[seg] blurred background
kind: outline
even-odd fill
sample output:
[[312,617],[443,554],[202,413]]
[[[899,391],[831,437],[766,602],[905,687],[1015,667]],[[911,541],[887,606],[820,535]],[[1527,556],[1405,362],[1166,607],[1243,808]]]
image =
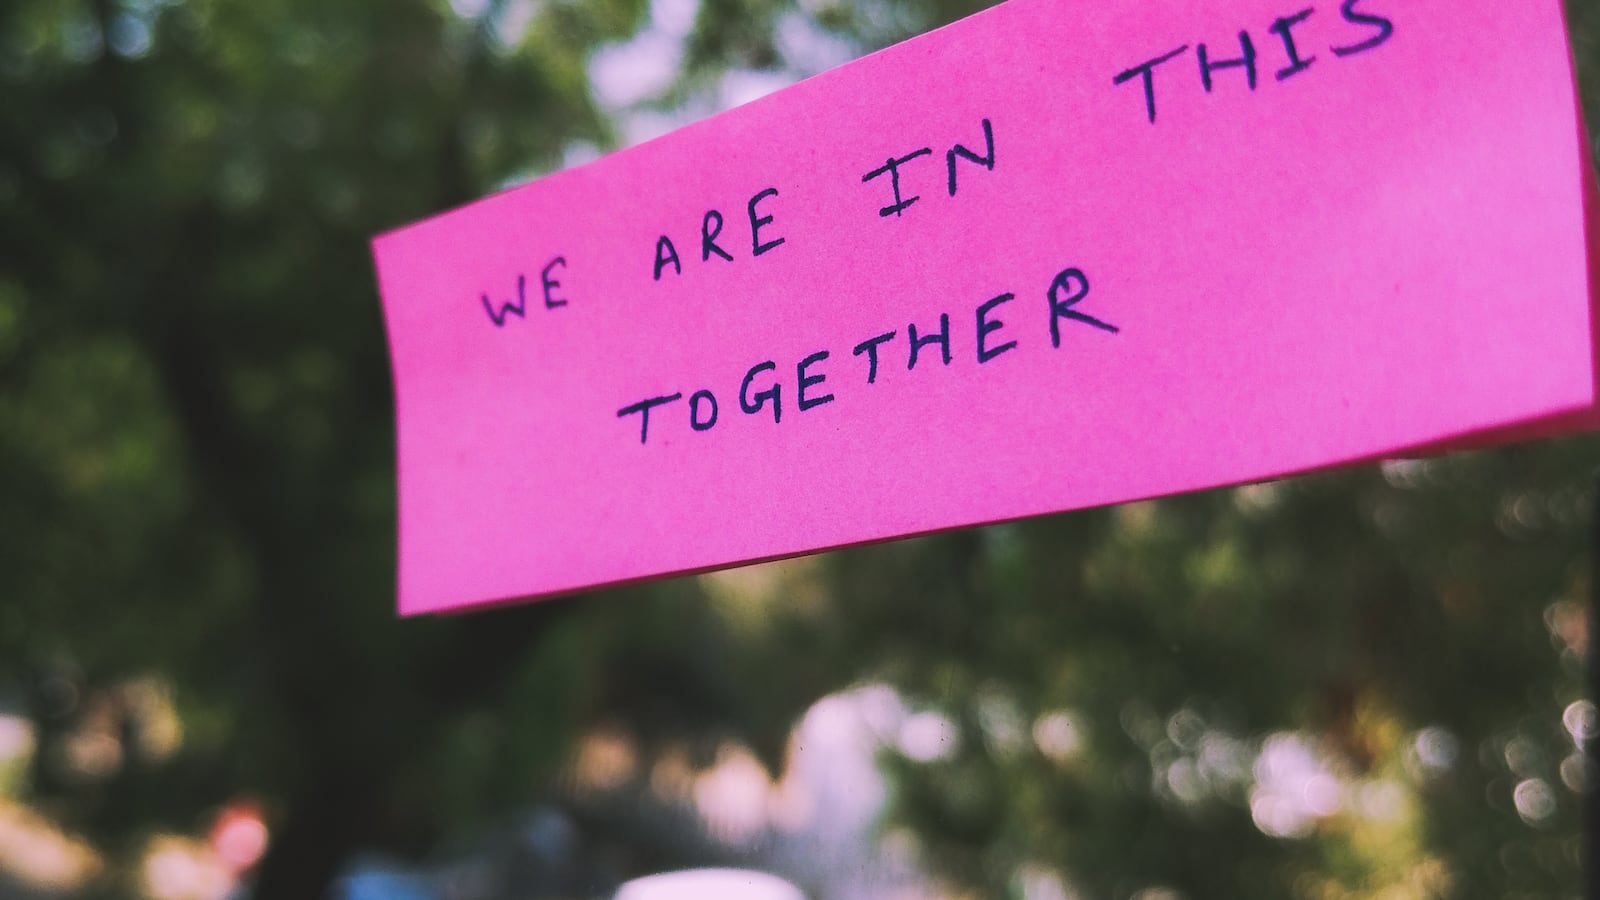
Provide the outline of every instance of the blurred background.
[[[1600,726],[1584,688],[1597,441],[1587,438],[1383,465],[964,532],[454,618],[397,620],[394,611],[393,423],[386,347],[367,242],[373,234],[656,135],[975,10],[959,0],[6,0],[0,7],[0,898],[471,900],[609,897],[631,878],[688,867],[735,867],[775,874],[817,900],[932,897],[1091,900],[1577,897],[1581,890],[1583,744]],[[1600,2],[1573,0],[1569,12],[1586,100],[1600,99]],[[753,899],[725,881],[672,896]]]

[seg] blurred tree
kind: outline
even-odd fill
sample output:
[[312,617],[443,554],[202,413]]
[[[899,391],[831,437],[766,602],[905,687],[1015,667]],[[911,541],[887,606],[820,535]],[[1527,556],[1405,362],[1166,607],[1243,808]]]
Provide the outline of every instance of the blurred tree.
[[[1057,896],[1075,886],[1086,897],[1552,896],[1579,892],[1582,788],[1593,780],[1580,744],[1597,727],[1583,688],[1596,442],[1587,438],[1423,462],[1401,463],[848,551],[827,557],[827,602],[786,623],[790,662],[887,682],[941,724],[935,749],[908,737],[889,761],[898,784],[891,825],[914,835],[928,865],[982,896]],[[825,6],[816,19],[872,47],[970,11],[932,4]],[[1600,122],[1600,3],[1571,2],[1568,11],[1587,119]],[[724,33],[693,46],[712,60],[689,60],[712,72],[732,59],[765,59],[770,48],[735,50],[717,41],[760,40],[760,28],[741,39]]]
[[[743,710],[745,691],[714,665],[725,636],[692,602],[693,581],[634,591],[618,611],[552,603],[454,619],[396,622],[393,611],[393,439],[386,353],[367,245],[372,234],[482,195],[519,169],[557,166],[565,141],[611,142],[611,132],[588,98],[584,62],[595,44],[631,34],[645,9],[635,0],[546,5],[410,2],[13,2],[0,14],[0,497],[0,572],[0,691],[25,685],[42,737],[30,797],[115,851],[155,827],[192,831],[203,814],[242,790],[264,798],[275,832],[259,879],[262,896],[316,897],[340,865],[363,846],[416,856],[461,828],[540,797],[581,725],[594,716],[624,716],[640,728],[699,734],[761,717]],[[85,762],[68,749],[118,683],[148,672],[173,682],[188,732],[177,760],[104,759]]]
[[[620,722],[644,749],[737,736],[776,766],[789,723],[815,697],[866,678],[891,683],[939,726],[940,748],[902,742],[892,826],[907,829],[942,876],[990,895],[1048,896],[1040,884],[1061,876],[1091,897],[1212,896],[1506,896],[1575,892],[1578,816],[1572,733],[1592,727],[1579,684],[1593,441],[1581,440],[1310,478],[850,551],[827,557],[825,584],[750,626],[703,596],[695,579],[443,620],[393,618],[393,427],[382,326],[366,244],[371,236],[619,141],[617,125],[591,95],[592,57],[647,24],[643,0],[403,0],[380,4],[350,0],[12,0],[0,8],[0,699],[14,691],[42,735],[25,796],[119,859],[96,889],[127,894],[140,841],[155,830],[195,831],[210,811],[244,793],[264,803],[274,838],[257,880],[261,897],[316,897],[356,851],[373,848],[412,858],[475,839],[489,821],[546,797],[579,734]],[[830,60],[794,43],[791,25],[848,56],[970,13],[967,2],[701,0],[676,79],[638,108],[694,108],[733,69],[804,75]],[[1597,4],[1570,5],[1586,100],[1595,101]],[[175,750],[144,703],[149,676],[172,686],[185,732]],[[614,877],[676,860],[661,856],[613,861]]]
[[908,701],[949,721],[949,750],[929,758],[910,745],[896,757],[898,816],[950,877],[998,897],[1039,869],[1060,874],[1090,897],[1129,897],[1163,888],[1187,897],[1552,896],[1578,892],[1583,762],[1572,729],[1592,728],[1581,679],[1594,443],[1586,440],[1314,477],[924,540],[889,551],[852,551],[834,558],[838,626],[821,637],[830,655],[875,661],[872,674],[900,686]]

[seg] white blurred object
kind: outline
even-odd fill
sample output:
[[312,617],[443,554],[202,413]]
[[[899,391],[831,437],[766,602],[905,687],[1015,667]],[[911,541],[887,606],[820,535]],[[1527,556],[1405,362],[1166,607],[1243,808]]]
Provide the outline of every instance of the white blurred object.
[[36,745],[35,731],[29,720],[18,715],[0,713],[0,763],[31,757]]
[[699,869],[648,876],[627,882],[615,894],[613,900],[806,900],[801,891],[788,881],[757,871],[729,869]]

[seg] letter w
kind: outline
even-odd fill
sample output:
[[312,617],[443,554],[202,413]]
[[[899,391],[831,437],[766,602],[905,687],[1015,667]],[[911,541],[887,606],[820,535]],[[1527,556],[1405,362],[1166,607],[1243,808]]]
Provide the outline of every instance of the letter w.
[[497,313],[486,293],[481,294],[481,300],[485,310],[496,327],[502,327],[509,315],[513,313],[519,317],[525,317],[525,276],[519,275],[517,282],[517,299],[515,304],[509,303],[502,305]]

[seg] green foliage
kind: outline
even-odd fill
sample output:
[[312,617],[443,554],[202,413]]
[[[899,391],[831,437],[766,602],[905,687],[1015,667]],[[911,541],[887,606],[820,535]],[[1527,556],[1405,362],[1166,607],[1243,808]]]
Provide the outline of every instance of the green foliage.
[[[67,825],[115,846],[150,828],[190,829],[201,812],[241,793],[266,800],[278,839],[262,879],[270,893],[310,897],[359,848],[416,852],[441,843],[444,832],[538,799],[585,721],[627,714],[628,692],[603,684],[615,659],[661,656],[653,707],[668,726],[680,686],[699,726],[739,718],[699,693],[720,635],[633,627],[635,615],[695,622],[692,591],[675,586],[602,605],[553,604],[459,620],[396,622],[393,611],[393,438],[386,352],[367,244],[373,234],[484,194],[519,168],[552,168],[569,140],[609,141],[609,126],[589,101],[583,65],[596,43],[631,33],[644,10],[637,1],[550,5],[517,32],[505,23],[509,4],[491,4],[473,20],[439,2],[9,3],[0,12],[0,341],[0,558],[7,575],[0,612],[0,688],[34,710],[44,740],[32,781],[35,801],[61,812]],[[192,733],[179,759],[130,763],[108,777],[82,778],[60,765],[59,745],[88,715],[89,700],[146,671],[171,680]]]
[[[1123,896],[1161,885],[1191,896],[1365,896],[1423,879],[1452,897],[1490,886],[1527,893],[1576,889],[1580,796],[1562,785],[1561,763],[1577,750],[1561,723],[1565,708],[1583,695],[1577,642],[1559,623],[1582,617],[1587,589],[1593,441],[1585,440],[1401,464],[1104,510],[919,541],[896,551],[853,551],[835,557],[841,657],[875,660],[875,672],[958,725],[957,754],[926,765],[900,758],[901,816],[952,875],[997,894],[1025,863],[1058,865],[1092,896]],[[1302,735],[1345,785],[1338,810],[1318,819],[1306,838],[1272,839],[1252,822],[1251,758],[1269,733]],[[1065,710],[1081,748],[1054,758],[1027,735],[1034,723]],[[1534,822],[1519,816],[1511,794],[1516,783],[1536,777],[1557,788],[1556,806]],[[1430,727],[1460,749],[1447,774],[1417,774],[1418,740]],[[1386,791],[1416,810],[1362,810]],[[1242,741],[1252,747],[1242,776],[1227,770]]]
[[[144,834],[198,829],[207,811],[240,795],[260,798],[274,829],[262,895],[313,897],[356,851],[376,849],[414,859],[475,842],[494,819],[549,796],[579,737],[599,726],[625,729],[646,756],[688,743],[703,758],[724,735],[741,739],[777,768],[793,718],[822,694],[865,680],[883,681],[952,724],[953,752],[885,759],[897,780],[888,828],[905,828],[941,876],[992,897],[1018,892],[1031,873],[1061,871],[1089,897],[1122,898],[1159,885],[1196,897],[1478,896],[1575,892],[1579,812],[1562,714],[1580,695],[1595,442],[1586,439],[1351,471],[841,552],[763,605],[727,598],[693,579],[451,619],[397,621],[393,614],[393,436],[389,373],[367,244],[371,235],[482,195],[521,175],[555,169],[572,145],[612,146],[616,126],[592,99],[585,71],[597,47],[632,35],[649,17],[642,0],[563,0],[554,3],[319,0],[11,0],[0,9],[0,705],[26,708],[41,739],[30,772],[0,772],[0,786],[93,840],[114,862],[99,889],[124,893]],[[792,68],[776,32],[793,17],[861,52],[972,12],[964,2],[789,3],[785,0],[702,0],[668,104],[690,100],[730,68]],[[1313,754],[1345,788],[1336,810],[1275,836],[1260,824],[1256,759],[1270,745]],[[130,735],[121,764],[93,773],[63,762],[66,743],[110,708]],[[172,686],[185,737],[172,755],[134,738],[158,729],[130,686],[151,675]],[[1574,1],[1570,10],[1586,103],[1595,109],[1600,6]],[[1537,817],[1518,810],[1517,792],[1535,780],[1551,790]],[[1427,748],[1455,751],[1451,765],[1418,762]]]

